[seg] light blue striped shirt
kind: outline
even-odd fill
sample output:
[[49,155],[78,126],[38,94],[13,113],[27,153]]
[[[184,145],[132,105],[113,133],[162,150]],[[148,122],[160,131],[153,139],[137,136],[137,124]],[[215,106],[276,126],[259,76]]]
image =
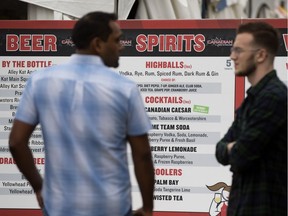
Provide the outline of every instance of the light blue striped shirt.
[[139,135],[147,133],[151,128],[151,123],[145,111],[142,98],[136,84],[132,81],[120,75],[104,65],[98,56],[73,54],[68,62],[34,72],[28,81],[16,113],[16,119],[34,125],[40,123],[45,145],[45,175],[43,193],[45,206],[50,216],[121,216],[128,212],[131,205],[131,188],[127,160],[126,135]]

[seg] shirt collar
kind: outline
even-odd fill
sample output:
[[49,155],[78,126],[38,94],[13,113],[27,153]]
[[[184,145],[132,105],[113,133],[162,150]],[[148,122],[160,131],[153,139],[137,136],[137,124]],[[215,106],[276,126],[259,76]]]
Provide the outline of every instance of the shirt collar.
[[255,86],[251,87],[246,91],[247,95],[251,95],[254,96],[264,88],[265,86],[269,81],[277,76],[276,74],[276,70],[273,70],[270,72],[261,79]]
[[72,54],[70,58],[70,62],[75,63],[87,64],[91,64],[104,65],[103,61],[102,60],[99,56],[94,55],[78,54]]

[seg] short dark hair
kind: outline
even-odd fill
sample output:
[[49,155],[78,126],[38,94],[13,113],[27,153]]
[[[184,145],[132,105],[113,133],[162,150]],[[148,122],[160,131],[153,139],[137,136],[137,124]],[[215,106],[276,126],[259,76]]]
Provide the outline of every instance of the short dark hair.
[[279,48],[279,41],[280,35],[279,31],[269,24],[265,22],[261,22],[257,21],[258,22],[252,22],[241,24],[238,29],[237,34],[244,33],[249,33],[253,35],[254,41],[255,44],[267,49],[271,54],[275,56],[276,55]]
[[115,21],[117,20],[117,16],[113,13],[109,13],[97,11],[95,12],[91,12],[85,15],[76,22],[72,31],[72,40],[75,45],[77,49],[83,49],[88,48],[90,43],[93,38],[98,37],[102,39],[103,41],[107,41],[108,38],[112,31],[109,25],[110,20],[111,21]]

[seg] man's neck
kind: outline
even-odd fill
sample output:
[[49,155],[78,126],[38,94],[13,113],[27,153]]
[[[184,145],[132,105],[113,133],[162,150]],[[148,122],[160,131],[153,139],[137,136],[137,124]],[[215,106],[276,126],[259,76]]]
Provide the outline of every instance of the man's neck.
[[266,67],[262,67],[258,66],[255,71],[256,72],[252,73],[249,75],[247,77],[248,80],[252,87],[253,86],[254,86],[258,84],[263,77],[264,77],[270,72],[274,69],[273,65],[270,65]]

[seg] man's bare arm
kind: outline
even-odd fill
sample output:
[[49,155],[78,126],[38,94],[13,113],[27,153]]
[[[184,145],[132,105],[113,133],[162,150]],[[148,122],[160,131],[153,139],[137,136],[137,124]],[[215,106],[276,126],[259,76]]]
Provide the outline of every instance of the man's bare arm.
[[30,183],[33,189],[36,194],[40,207],[41,207],[41,203],[39,199],[39,194],[42,188],[42,183],[43,181],[41,176],[37,169],[33,159],[33,155],[29,147],[29,139],[36,126],[37,125],[30,125],[23,122],[15,119],[11,131],[9,139],[9,148],[12,155],[15,161],[17,166],[19,169]]
[[153,209],[153,205],[154,183],[154,169],[151,152],[150,146],[147,134],[139,136],[128,136],[128,140],[131,146],[133,162],[134,162],[134,169],[136,178],[139,185],[140,190],[142,197],[143,202],[143,206],[142,210],[143,210],[145,216],[149,216],[152,215]]

